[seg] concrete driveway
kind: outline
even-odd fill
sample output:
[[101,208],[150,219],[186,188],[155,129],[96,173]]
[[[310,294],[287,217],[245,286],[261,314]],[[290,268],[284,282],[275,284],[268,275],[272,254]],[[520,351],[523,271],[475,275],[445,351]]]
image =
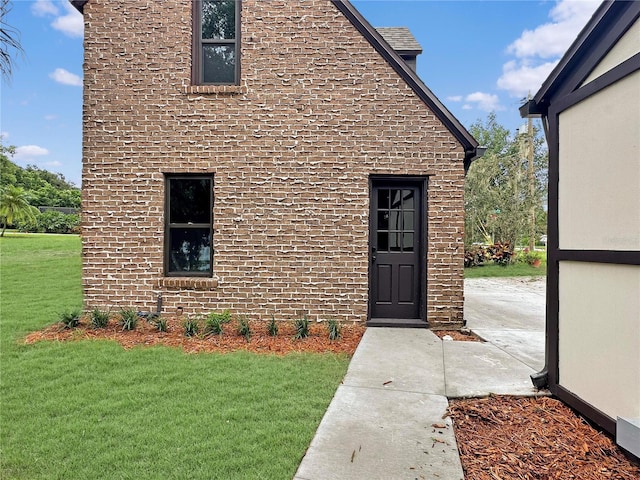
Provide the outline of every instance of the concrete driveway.
[[465,291],[465,318],[468,328],[484,340],[491,343],[538,372],[544,367],[545,345],[545,323],[546,277],[512,277],[510,278],[492,278],[466,279],[464,283]]

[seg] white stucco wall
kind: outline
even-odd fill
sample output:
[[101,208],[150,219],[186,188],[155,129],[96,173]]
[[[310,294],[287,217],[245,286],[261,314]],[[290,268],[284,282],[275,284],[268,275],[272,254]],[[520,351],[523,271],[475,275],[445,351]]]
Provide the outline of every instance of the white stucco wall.
[[640,19],[637,19],[631,27],[600,62],[587,78],[583,84],[587,84],[639,52],[640,52]]
[[640,72],[637,71],[612,85],[561,113],[559,120],[559,245],[561,249],[621,250],[626,251],[640,250]]
[[559,384],[611,417],[640,418],[640,266],[566,262],[560,262],[559,283]]
[[[583,250],[640,251],[640,72],[636,71],[561,113],[559,117],[559,159],[558,212],[560,249]],[[640,418],[640,266],[562,261],[559,266],[559,346],[559,384],[610,417]],[[640,52],[640,19],[625,34],[591,73],[584,84],[588,83]]]

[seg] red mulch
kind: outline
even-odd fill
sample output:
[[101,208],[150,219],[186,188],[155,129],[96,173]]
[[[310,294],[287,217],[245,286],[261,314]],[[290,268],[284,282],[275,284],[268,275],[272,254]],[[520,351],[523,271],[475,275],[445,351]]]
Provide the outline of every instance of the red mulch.
[[624,454],[608,436],[595,429],[560,401],[548,397],[528,398],[494,396],[487,398],[450,401],[450,409],[465,476],[468,480],[555,479],[597,480],[606,479],[632,480],[640,478],[640,464]]
[[465,341],[480,342],[484,341],[469,331],[447,330],[436,330],[432,332],[442,339],[446,335],[451,336],[454,341]]
[[249,321],[252,333],[249,343],[244,337],[237,334],[235,321],[223,326],[223,335],[217,335],[190,337],[184,336],[181,319],[171,318],[168,322],[168,332],[158,332],[154,326],[142,319],[138,323],[136,329],[124,332],[116,320],[111,320],[107,328],[95,329],[90,327],[86,319],[82,320],[78,328],[64,329],[59,323],[30,334],[25,338],[27,344],[45,340],[54,341],[68,341],[90,339],[106,339],[115,340],[126,349],[141,346],[150,346],[159,345],[180,348],[189,353],[208,352],[218,352],[223,353],[240,350],[259,353],[283,355],[294,352],[313,352],[320,353],[329,352],[353,355],[366,327],[362,325],[342,325],[341,337],[334,341],[329,340],[325,324],[310,324],[310,337],[302,339],[294,339],[295,330],[292,322],[280,322],[278,336],[270,337],[267,332],[267,322],[259,321]]

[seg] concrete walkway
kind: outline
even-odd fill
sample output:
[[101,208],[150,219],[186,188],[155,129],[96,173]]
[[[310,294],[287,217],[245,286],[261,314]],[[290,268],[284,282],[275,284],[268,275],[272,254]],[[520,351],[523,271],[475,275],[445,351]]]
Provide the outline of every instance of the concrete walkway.
[[[491,394],[534,395],[539,393],[532,387],[529,375],[538,371],[544,358],[544,330],[538,331],[540,318],[520,323],[508,320],[511,314],[487,315],[481,306],[484,287],[481,282],[470,286],[465,282],[466,293],[467,323],[472,330],[478,329],[487,343],[443,341],[427,329],[368,328],[352,360],[344,380],[338,389],[293,480],[426,479],[464,480],[451,421],[447,414],[448,398],[484,396]],[[504,289],[498,278],[498,285],[490,285],[485,292],[492,300],[503,295],[508,299],[519,291],[525,296],[536,289],[525,283]],[[542,334],[542,352],[537,343]]]

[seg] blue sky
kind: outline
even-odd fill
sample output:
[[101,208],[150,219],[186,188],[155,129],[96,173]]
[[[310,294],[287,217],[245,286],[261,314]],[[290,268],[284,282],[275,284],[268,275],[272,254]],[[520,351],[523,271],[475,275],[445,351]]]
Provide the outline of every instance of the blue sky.
[[[418,73],[432,91],[466,127],[494,110],[499,122],[514,132],[523,123],[516,110],[528,92],[534,93],[601,2],[586,0],[511,0],[495,1],[473,0],[352,0],[354,4],[373,26],[408,26],[425,51],[418,58]],[[14,0],[12,10],[4,21],[19,32],[25,55],[17,58],[11,81],[2,80],[1,91],[0,129],[3,144],[17,146],[17,152],[13,160],[23,166],[31,164],[63,175],[78,185],[81,181],[83,17],[64,0]]]

